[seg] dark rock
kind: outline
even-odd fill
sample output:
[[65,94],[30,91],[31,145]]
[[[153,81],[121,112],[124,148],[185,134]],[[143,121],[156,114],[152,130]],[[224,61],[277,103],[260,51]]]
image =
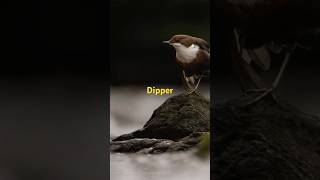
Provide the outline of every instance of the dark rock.
[[245,180],[249,179],[266,180],[277,180],[281,179],[296,180],[320,180],[320,157],[319,153],[320,147],[320,118],[302,112],[290,105],[284,102],[275,101],[271,96],[268,96],[257,103],[246,106],[244,105],[253,97],[243,97],[215,107],[215,114],[213,135],[212,162],[212,177],[216,180]]
[[136,139],[132,139],[123,141],[117,141],[111,142],[111,146],[110,151],[113,152],[137,152],[143,149],[149,148],[153,146],[162,142],[163,142],[163,140],[157,139],[149,139],[145,138],[141,139],[137,138]]
[[191,148],[198,144],[201,140],[200,136],[205,132],[208,132],[210,128],[210,102],[201,96],[194,93],[193,94],[187,95],[183,94],[169,98],[158,108],[154,112],[150,119],[143,127],[143,128],[131,133],[122,135],[112,140],[110,144],[112,152],[124,152],[151,153],[151,154],[167,152],[183,151]]
[[120,136],[114,139],[113,141],[121,141],[136,138],[150,138],[163,139],[178,140],[191,134],[195,132],[205,132],[209,131],[210,127],[210,104],[208,100],[201,96],[194,93],[189,95],[182,94],[172,97],[168,99],[158,108],[154,111],[150,119],[143,127],[143,128],[131,133]]
[[112,152],[133,153],[154,154],[167,152],[171,152],[184,151],[189,149],[200,143],[201,138],[199,137],[204,133],[193,133],[188,136],[183,138],[179,141],[175,141],[166,139],[155,139],[141,138],[137,138],[121,141],[113,141],[109,144],[111,145],[110,151]]

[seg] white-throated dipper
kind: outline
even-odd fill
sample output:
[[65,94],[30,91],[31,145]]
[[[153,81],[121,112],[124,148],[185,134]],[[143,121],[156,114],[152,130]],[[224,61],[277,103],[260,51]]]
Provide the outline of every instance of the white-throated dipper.
[[210,48],[207,42],[203,39],[187,35],[174,35],[171,39],[167,41],[163,41],[163,43],[167,43],[171,45],[175,48],[176,52],[176,61],[181,70],[183,78],[182,77],[183,81],[187,88],[188,94],[195,92],[197,89],[202,77],[206,75],[210,72]]
[[[319,12],[320,5],[319,1],[311,0],[309,4],[302,0],[297,0],[293,1],[287,0],[216,0],[214,4],[215,23],[215,32],[223,32],[220,37],[216,39],[216,43],[220,45],[225,45],[222,49],[229,49],[233,66],[240,81],[241,87],[245,94],[252,93],[257,94],[257,97],[247,104],[252,104],[267,96],[271,95],[276,101],[276,90],[290,58],[297,48],[310,49],[304,46],[311,39],[317,39],[308,37],[310,32],[316,32],[320,25],[320,10]],[[279,59],[283,59],[281,67],[276,75],[270,68],[275,68]],[[272,80],[270,75],[275,76]]]

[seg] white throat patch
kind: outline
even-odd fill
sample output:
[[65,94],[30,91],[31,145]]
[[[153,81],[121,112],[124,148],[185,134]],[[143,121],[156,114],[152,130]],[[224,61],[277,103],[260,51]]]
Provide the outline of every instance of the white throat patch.
[[195,57],[196,59],[197,53],[199,50],[199,46],[194,44],[193,44],[188,47],[186,47],[180,43],[172,43],[173,46],[176,50],[176,57],[179,61],[184,63],[188,63],[192,62]]

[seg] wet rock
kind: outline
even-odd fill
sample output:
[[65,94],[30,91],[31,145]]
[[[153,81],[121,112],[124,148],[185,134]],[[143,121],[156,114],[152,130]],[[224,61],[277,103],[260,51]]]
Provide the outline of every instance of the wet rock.
[[257,103],[248,106],[244,105],[252,98],[247,96],[216,106],[215,111],[214,127],[213,134],[214,138],[212,152],[212,179],[219,180],[249,179],[270,180],[286,179],[295,180],[319,180],[320,176],[320,156],[317,152],[320,148],[320,118],[302,112],[285,102],[275,101],[270,95]]
[[181,138],[185,137],[194,132],[205,132],[209,131],[210,127],[210,105],[208,100],[201,96],[194,93],[189,95],[182,94],[172,97],[168,99],[158,108],[154,111],[149,121],[147,121],[143,128],[129,134],[127,134],[117,137],[112,141],[121,141],[136,138],[149,138],[164,139],[177,140]]
[[167,152],[173,152],[184,151],[189,149],[197,145],[201,140],[200,136],[204,133],[193,133],[188,136],[183,138],[178,141],[176,141],[165,139],[155,139],[141,138],[137,138],[121,141],[113,141],[109,144],[111,145],[110,152],[134,153],[151,154],[155,154]]
[[189,149],[199,143],[201,134],[210,130],[210,105],[209,101],[200,95],[194,93],[189,95],[181,94],[168,99],[159,107],[154,111],[151,117],[142,128],[131,133],[122,135],[112,140],[110,144],[112,152],[128,152],[151,153],[171,152],[185,150]]
[[110,151],[113,152],[136,152],[143,149],[148,148],[149,148],[162,141],[162,140],[153,139],[137,138],[135,139],[131,139],[129,140],[112,142],[111,145]]

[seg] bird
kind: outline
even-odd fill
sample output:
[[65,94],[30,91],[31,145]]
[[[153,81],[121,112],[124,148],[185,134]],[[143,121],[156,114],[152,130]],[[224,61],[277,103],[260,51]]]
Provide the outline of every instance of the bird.
[[[231,56],[234,68],[239,78],[242,90],[245,94],[253,92],[262,92],[254,99],[247,104],[251,104],[258,101],[270,93],[275,99],[275,90],[278,86],[281,78],[288,63],[290,58],[294,53],[297,48],[301,48],[309,49],[301,43],[306,35],[315,28],[318,28],[320,24],[318,20],[320,15],[317,7],[320,7],[320,3],[315,0],[308,0],[307,3],[303,0],[296,0],[294,1],[286,0],[218,0],[213,3],[215,18],[214,20],[216,28],[221,28],[226,32],[224,36],[229,36],[224,40],[229,40],[228,48],[231,50]],[[268,84],[262,74],[270,69],[275,57],[283,59],[282,64],[272,83]]]
[[176,52],[176,62],[180,70],[182,78],[183,84],[184,84],[188,95],[196,91],[202,78],[209,75],[210,71],[210,49],[209,45],[205,40],[200,38],[182,34],[173,35],[169,40],[162,42],[173,46]]

